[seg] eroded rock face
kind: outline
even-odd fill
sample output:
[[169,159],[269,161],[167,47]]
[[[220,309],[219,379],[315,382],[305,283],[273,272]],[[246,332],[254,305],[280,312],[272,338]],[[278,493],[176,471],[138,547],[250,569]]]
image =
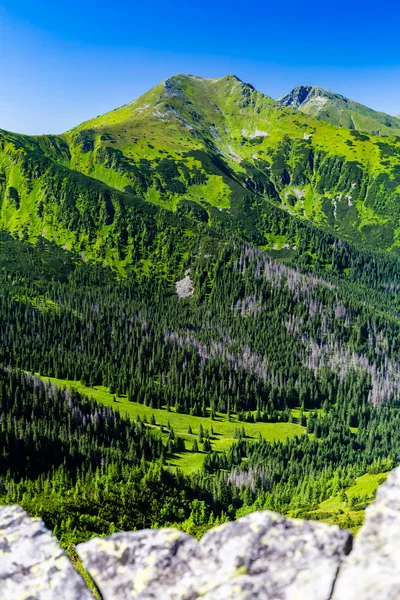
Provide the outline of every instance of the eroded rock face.
[[287,519],[275,513],[267,511],[253,513],[235,522],[225,524],[210,531],[198,542],[189,536],[174,529],[148,530],[131,533],[119,533],[107,538],[92,540],[77,547],[85,567],[97,584],[105,600],[114,600],[159,598],[165,600],[193,600],[200,597],[204,600],[249,599],[301,599],[328,600],[331,596],[339,565],[343,557],[350,551],[352,538],[350,533],[337,527],[318,523]]
[[29,517],[23,509],[16,505],[0,506],[0,600],[94,600],[81,577],[76,571],[54,537],[46,528],[41,520]]
[[300,85],[284,96],[279,99],[279,101],[282,105],[286,107],[290,107],[298,109],[307,99],[309,95],[312,90],[312,86],[306,86]]
[[366,508],[365,521],[363,526],[356,538],[353,551],[342,565],[334,590],[333,600],[400,600],[400,467],[391,472],[387,480],[378,490],[375,502]]

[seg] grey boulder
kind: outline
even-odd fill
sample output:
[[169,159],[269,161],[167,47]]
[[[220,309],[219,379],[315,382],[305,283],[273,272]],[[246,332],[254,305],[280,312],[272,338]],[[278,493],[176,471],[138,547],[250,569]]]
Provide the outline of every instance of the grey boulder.
[[118,533],[106,538],[97,538],[76,547],[85,567],[96,583],[105,600],[145,600],[149,599],[176,600],[218,600],[237,599],[326,600],[330,598],[341,560],[351,550],[352,538],[350,533],[337,527],[320,523],[287,519],[273,512],[266,511],[253,513],[234,522],[227,523],[211,530],[198,542],[191,537],[174,529],[147,530],[130,533]]
[[53,535],[46,528],[41,520],[29,517],[25,511],[17,505],[0,506],[0,600],[93,600],[93,596],[87,588],[84,581],[75,569]]
[[400,600],[400,467],[390,473],[386,482],[378,489],[375,501],[367,507],[364,524],[356,538],[353,551],[343,563],[334,589],[333,600]]

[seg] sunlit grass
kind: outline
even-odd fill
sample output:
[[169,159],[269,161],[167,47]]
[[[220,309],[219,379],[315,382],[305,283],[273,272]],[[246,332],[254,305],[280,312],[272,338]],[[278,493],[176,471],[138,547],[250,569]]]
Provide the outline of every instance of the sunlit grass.
[[[237,420],[237,415],[232,415],[229,422],[226,414],[217,413],[214,421],[209,417],[199,417],[177,413],[173,410],[155,409],[136,402],[131,402],[125,396],[117,397],[103,386],[87,387],[79,382],[49,377],[43,377],[43,381],[48,381],[60,387],[74,388],[80,393],[92,398],[98,402],[114,409],[134,420],[139,417],[149,425],[153,414],[156,422],[155,428],[159,429],[162,424],[164,428],[164,438],[168,436],[169,426],[173,429],[175,434],[184,439],[187,451],[176,455],[168,459],[168,463],[172,466],[177,467],[188,473],[193,472],[201,468],[206,453],[200,452],[192,452],[192,445],[196,438],[201,451],[201,446],[198,439],[201,424],[203,431],[209,430],[212,449],[219,452],[227,451],[235,441],[235,431],[239,428],[244,428],[246,439],[256,441],[260,436],[267,441],[283,441],[296,435],[300,436],[307,432],[305,428],[295,423],[284,422],[274,423],[245,423]],[[190,426],[192,433],[188,433]]]

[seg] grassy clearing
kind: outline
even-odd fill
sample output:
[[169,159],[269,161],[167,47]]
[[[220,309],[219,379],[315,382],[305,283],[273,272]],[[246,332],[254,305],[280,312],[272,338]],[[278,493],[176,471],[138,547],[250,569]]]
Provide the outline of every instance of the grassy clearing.
[[316,510],[310,512],[307,516],[308,518],[321,520],[330,524],[337,524],[342,527],[348,528],[355,533],[359,530],[364,520],[365,508],[374,500],[376,493],[378,487],[386,480],[388,473],[371,474],[367,473],[356,479],[354,483],[342,492],[322,502]]
[[[193,416],[160,409],[154,409],[135,402],[131,402],[124,396],[116,398],[107,388],[100,386],[89,388],[79,382],[47,377],[43,377],[43,381],[48,381],[60,387],[74,388],[79,392],[93,398],[99,403],[109,406],[134,420],[139,416],[150,424],[150,419],[153,414],[156,421],[155,429],[159,429],[162,424],[168,430],[168,423],[177,435],[185,440],[187,451],[175,455],[168,461],[171,466],[179,468],[189,474],[201,468],[206,453],[191,451],[193,441],[198,438],[201,424],[204,431],[209,430],[212,449],[219,452],[228,450],[235,441],[235,429],[244,427],[246,438],[250,440],[257,440],[260,436],[268,441],[284,441],[288,438],[305,433],[305,428],[295,423],[245,423],[238,421],[236,415],[231,415],[231,421],[228,421],[226,415],[218,413],[214,421],[210,418]],[[188,433],[190,425],[192,433]],[[163,435],[167,438],[167,432]]]
[[355,480],[354,484],[345,490],[346,499],[342,498],[340,494],[328,499],[320,504],[320,506],[316,512],[329,512],[334,513],[339,510],[345,510],[355,497],[357,504],[359,500],[365,502],[374,498],[376,491],[379,486],[387,477],[387,473],[371,474],[368,473]]

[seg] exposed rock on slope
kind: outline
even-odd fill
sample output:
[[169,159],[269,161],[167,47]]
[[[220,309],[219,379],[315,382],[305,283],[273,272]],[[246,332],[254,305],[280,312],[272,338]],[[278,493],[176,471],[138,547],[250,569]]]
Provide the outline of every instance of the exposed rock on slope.
[[202,598],[206,600],[224,600],[230,598],[272,598],[291,599],[303,597],[324,600],[329,598],[341,559],[351,549],[351,533],[320,523],[287,519],[277,514],[267,511],[253,513],[235,522],[225,524],[210,531],[198,542],[189,536],[173,529],[153,530],[116,534],[107,539],[95,539],[77,548],[85,566],[95,580],[104,598],[134,599],[159,598],[165,600]]
[[194,292],[193,283],[190,277],[190,270],[187,270],[183,279],[176,282],[176,291],[178,298],[182,299],[193,296]]
[[334,125],[356,130],[373,135],[400,135],[400,119],[382,112],[376,111],[350,99],[317,86],[301,86],[295,88],[278,100],[285,107],[298,109],[302,112]]
[[313,88],[310,86],[304,86],[302,85],[295,88],[290,92],[278,100],[284,106],[291,108],[300,108],[306,101],[310,93]]

